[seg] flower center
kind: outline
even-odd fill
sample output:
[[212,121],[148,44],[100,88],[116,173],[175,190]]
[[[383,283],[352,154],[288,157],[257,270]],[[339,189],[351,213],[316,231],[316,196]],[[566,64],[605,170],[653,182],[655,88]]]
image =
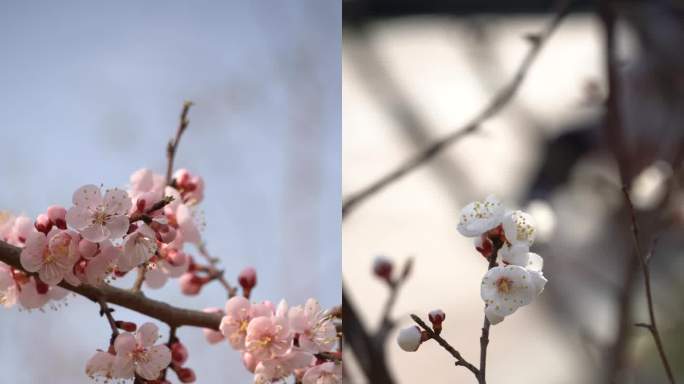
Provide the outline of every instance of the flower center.
[[265,336],[255,342],[259,345],[259,346],[263,348],[268,346],[272,343],[273,339],[271,336]]
[[107,221],[109,217],[109,216],[104,210],[100,209],[99,209],[93,213],[93,224],[97,224],[104,225]]
[[244,321],[241,321],[239,329],[239,333],[241,333],[246,334],[246,333],[248,326],[249,322],[246,320],[242,320]]
[[507,294],[512,290],[513,282],[513,281],[508,278],[504,277],[500,277],[496,282],[497,291],[502,294]]
[[141,347],[137,347],[137,348],[130,352],[130,356],[133,361],[137,363],[144,363],[148,362],[150,358],[145,348]]

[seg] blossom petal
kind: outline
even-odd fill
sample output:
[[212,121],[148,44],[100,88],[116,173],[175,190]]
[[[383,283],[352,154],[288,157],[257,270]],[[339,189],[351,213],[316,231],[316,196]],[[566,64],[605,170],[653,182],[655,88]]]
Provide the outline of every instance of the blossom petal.
[[139,362],[136,368],[136,371],[139,375],[148,380],[153,380],[157,378],[162,370],[171,364],[171,352],[166,345],[157,345],[148,349],[146,358]]
[[127,232],[129,228],[129,217],[122,215],[110,217],[105,224],[105,226],[109,232],[108,239],[118,239],[124,236]]
[[132,351],[136,348],[136,339],[132,334],[128,333],[119,334],[115,340],[114,347],[118,355],[126,355]]
[[158,327],[154,324],[149,322],[142,325],[138,330],[136,334],[136,338],[139,344],[145,347],[149,347],[153,345],[157,341],[158,337]]
[[20,261],[24,269],[30,272],[36,272],[43,266],[43,253],[47,244],[47,240],[44,234],[35,231],[30,233],[25,246],[22,250],[20,256]]
[[87,210],[93,210],[97,207],[102,204],[102,198],[99,186],[93,185],[84,185],[75,191],[72,197],[72,201],[74,205],[78,206]]
[[67,212],[65,218],[68,226],[75,229],[80,230],[86,227],[91,224],[93,220],[91,211],[84,207],[80,206],[72,206]]
[[95,223],[93,223],[80,230],[81,235],[87,240],[94,242],[99,242],[105,240],[109,238],[110,232],[108,228],[102,225]]
[[90,358],[86,364],[85,373],[92,378],[96,376],[102,376],[108,378],[112,377],[113,366],[115,358],[115,356],[109,353],[101,351],[98,351]]
[[133,360],[127,356],[117,355],[114,360],[112,368],[112,372],[114,377],[119,378],[128,379],[134,377],[135,370],[135,366]]
[[115,188],[107,190],[105,194],[103,203],[105,208],[105,213],[112,215],[126,215],[132,207],[132,203],[130,198],[128,194],[125,190]]
[[47,263],[43,265],[39,271],[39,276],[42,281],[47,284],[53,286],[57,285],[63,278],[64,274],[64,270],[59,268],[54,262],[52,263]]

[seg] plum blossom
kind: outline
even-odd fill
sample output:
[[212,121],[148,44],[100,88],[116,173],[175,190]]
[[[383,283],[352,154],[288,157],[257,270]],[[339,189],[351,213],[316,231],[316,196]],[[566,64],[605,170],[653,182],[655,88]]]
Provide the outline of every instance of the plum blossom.
[[410,352],[415,352],[419,347],[422,341],[422,332],[417,326],[413,325],[405,328],[400,331],[397,337],[397,342],[400,347],[405,351]]
[[303,384],[337,384],[342,382],[342,368],[341,364],[333,362],[326,362],[309,369],[304,375],[302,380]]
[[4,222],[0,228],[0,235],[3,240],[12,245],[19,247],[23,247],[30,233],[34,231],[33,221],[29,217],[22,215],[14,217],[8,214],[4,214]]
[[513,313],[520,307],[529,304],[543,290],[546,280],[541,274],[534,276],[525,268],[514,265],[508,265],[501,267],[495,267],[489,270],[483,278],[481,286],[481,296],[487,305],[486,313],[489,319],[490,314],[497,315],[492,318],[496,321]]
[[144,201],[144,207],[148,208],[153,204],[161,200],[164,196],[164,190],[166,185],[166,181],[164,175],[157,174],[150,170],[145,168],[136,171],[129,177],[130,185],[129,194],[134,202]]
[[188,271],[191,262],[191,258],[183,252],[162,244],[158,253],[159,256],[150,262],[146,275],[145,284],[151,288],[156,289],[160,288],[165,285],[169,278],[178,278]]
[[263,361],[284,355],[290,347],[293,335],[290,333],[288,323],[286,318],[279,316],[263,316],[254,318],[250,321],[247,327],[245,339],[245,347],[246,351],[250,352],[254,357]]
[[55,228],[46,236],[44,233],[35,231],[30,233],[25,246],[21,253],[20,260],[23,268],[29,272],[37,272],[41,280],[47,284],[52,285],[57,285],[72,268],[78,257],[78,239],[76,235],[69,232],[60,230]]
[[286,379],[290,375],[296,370],[306,368],[312,365],[315,360],[313,354],[298,350],[292,349],[285,354],[271,359],[262,361],[257,364],[254,370],[255,375],[254,380],[254,384],[266,384]]
[[123,245],[123,253],[118,262],[117,266],[120,271],[126,272],[148,261],[154,255],[157,250],[157,244],[154,231],[146,224],[142,224],[133,232],[126,236]]
[[16,304],[18,297],[18,289],[16,281],[14,279],[12,269],[9,265],[0,262],[0,305],[4,306],[5,308],[9,308]]
[[222,319],[220,326],[220,331],[234,349],[241,350],[245,350],[245,341],[248,326],[252,318],[262,316],[270,316],[272,311],[267,305],[261,304],[251,304],[245,297],[235,296],[227,301],[225,307],[225,315]]
[[129,227],[129,219],[127,215],[132,205],[131,200],[127,192],[119,189],[107,189],[103,198],[100,188],[94,185],[85,185],[74,192],[72,199],[74,206],[67,211],[66,218],[67,225],[77,230],[86,239],[93,242],[98,242],[108,239],[119,239],[125,235]]
[[468,204],[461,210],[459,223],[457,227],[458,231],[464,236],[469,237],[476,237],[501,224],[504,213],[504,208],[500,201],[495,196],[491,195],[483,201],[475,201]]
[[203,199],[204,183],[202,177],[191,174],[187,169],[179,169],[173,174],[174,183],[178,190],[180,191],[183,201],[191,205],[197,204]]
[[290,308],[288,318],[289,316],[291,330],[299,335],[299,345],[302,350],[314,353],[330,351],[334,348],[337,340],[337,331],[330,317],[325,311],[321,310],[320,304],[314,299],[310,297],[303,307],[299,306]]
[[507,240],[510,244],[515,245],[531,246],[534,242],[536,229],[533,217],[527,213],[517,210],[505,214],[502,221],[503,229]]
[[102,377],[106,379],[110,379],[114,378],[114,367],[115,355],[110,353],[101,351],[97,351],[88,361],[86,364],[85,372],[90,378],[94,379],[97,377]]
[[114,343],[114,347],[116,354],[112,368],[112,372],[114,377],[126,379],[132,378],[137,374],[147,380],[154,380],[158,378],[162,370],[169,366],[171,362],[171,352],[165,344],[154,345],[158,338],[158,327],[152,323],[145,323],[138,330],[135,335],[128,333],[123,333],[118,335]]

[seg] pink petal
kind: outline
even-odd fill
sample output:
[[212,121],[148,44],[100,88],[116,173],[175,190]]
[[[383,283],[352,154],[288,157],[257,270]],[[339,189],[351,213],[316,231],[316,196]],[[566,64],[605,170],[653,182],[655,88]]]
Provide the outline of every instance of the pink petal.
[[119,334],[115,340],[114,347],[118,355],[126,355],[135,349],[137,344],[135,338],[132,334],[128,333]]
[[80,230],[86,227],[91,224],[93,220],[92,215],[88,209],[84,207],[78,206],[72,206],[67,212],[66,217],[66,221],[68,226],[75,229]]
[[64,270],[60,269],[55,263],[48,263],[43,265],[39,272],[39,276],[42,281],[47,284],[53,286],[58,284],[63,278],[64,274]]
[[158,289],[164,286],[168,279],[165,273],[158,267],[156,268],[152,268],[147,271],[145,275],[145,284],[153,289]]
[[134,371],[135,367],[132,359],[126,356],[117,355],[114,360],[112,371],[114,377],[119,378],[128,379],[134,377]]
[[99,351],[87,361],[85,371],[87,375],[91,377],[98,376],[108,377],[112,376],[113,364],[114,364],[115,356],[106,352]]
[[110,230],[106,227],[102,225],[93,223],[82,229],[80,233],[86,239],[92,242],[99,242],[108,239],[110,234]]
[[182,233],[183,240],[190,243],[197,244],[201,243],[201,236],[199,231],[194,222],[190,208],[184,204],[180,204],[176,212],[177,219],[179,226],[179,228]]
[[139,375],[148,380],[153,380],[157,378],[162,370],[171,364],[171,352],[166,345],[158,345],[150,348],[147,352],[147,360],[139,361],[136,371]]
[[43,253],[47,244],[47,239],[42,233],[36,232],[32,232],[26,242],[26,246],[22,251],[20,255],[20,261],[24,269],[30,272],[37,272],[43,266]]
[[236,319],[244,319],[248,318],[250,310],[251,305],[248,299],[241,296],[235,296],[226,302],[225,308],[227,316]]
[[132,206],[131,200],[127,192],[120,189],[115,188],[106,191],[104,199],[105,212],[112,215],[124,215],[128,213]]
[[129,217],[122,215],[118,216],[114,216],[108,219],[105,225],[109,232],[109,236],[106,238],[113,239],[117,239],[123,237],[127,232],[129,228]]
[[102,203],[102,199],[101,195],[100,188],[94,185],[85,185],[76,190],[73,195],[72,200],[73,204],[82,208],[90,210],[94,209]]
[[136,334],[136,338],[139,344],[145,347],[149,347],[153,345],[157,341],[158,337],[158,327],[154,324],[149,322],[142,325],[138,330]]

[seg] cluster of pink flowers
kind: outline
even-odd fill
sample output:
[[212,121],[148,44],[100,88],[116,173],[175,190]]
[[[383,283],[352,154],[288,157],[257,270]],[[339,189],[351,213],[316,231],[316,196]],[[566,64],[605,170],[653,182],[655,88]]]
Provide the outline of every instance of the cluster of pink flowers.
[[342,369],[339,362],[338,337],[332,313],[322,310],[316,299],[309,299],[304,306],[289,307],[283,299],[276,308],[271,302],[253,303],[243,297],[236,296],[227,301],[219,333],[214,331],[206,331],[208,342],[215,343],[224,339],[236,350],[241,352],[244,365],[250,372],[254,373],[254,383],[260,384],[277,382],[293,375],[304,384],[340,383],[342,379]]
[[[120,277],[137,267],[145,267],[145,284],[151,288],[160,288],[171,278],[179,278],[185,274],[190,277],[180,281],[192,280],[196,275],[193,259],[182,250],[185,243],[201,244],[200,230],[194,214],[194,206],[202,200],[204,184],[201,178],[183,170],[176,171],[171,187],[167,186],[164,177],[142,168],[131,175],[129,190],[108,189],[103,192],[99,186],[86,185],[73,192],[72,205],[68,210],[58,205],[51,206],[34,220],[24,216],[13,217],[6,214],[0,215],[0,239],[22,248],[21,264],[25,271],[38,274],[31,276],[0,262],[0,303],[9,308],[18,302],[26,309],[40,308],[51,300],[60,300],[66,296],[66,291],[58,287],[63,280],[74,287],[84,283],[97,286],[113,277]],[[193,286],[195,292],[200,291]]]

